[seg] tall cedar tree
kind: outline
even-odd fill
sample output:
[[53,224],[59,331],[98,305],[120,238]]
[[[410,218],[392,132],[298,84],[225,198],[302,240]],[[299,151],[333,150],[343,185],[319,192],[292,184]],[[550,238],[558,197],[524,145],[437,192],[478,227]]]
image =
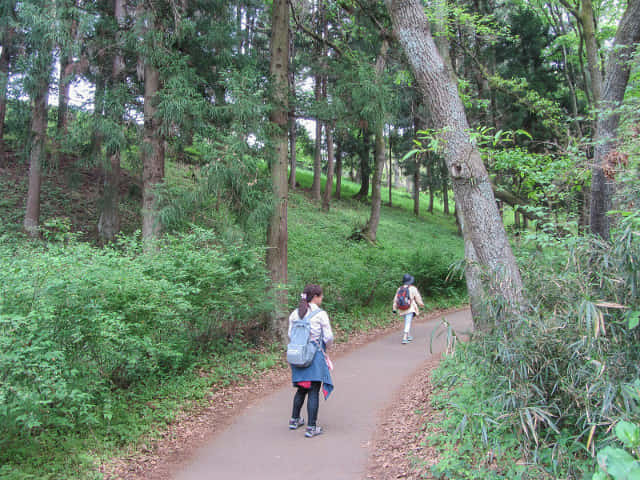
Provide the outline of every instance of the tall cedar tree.
[[51,18],[55,18],[54,13],[54,5],[47,1],[33,1],[23,2],[18,11],[19,20],[29,34],[25,36],[26,66],[24,84],[25,93],[29,96],[32,107],[31,130],[31,138],[29,156],[29,173],[25,215],[23,225],[28,235],[34,237],[39,236],[41,175],[46,153],[45,147],[47,134],[48,95],[53,68],[53,61],[54,33],[50,27]]
[[[122,50],[124,24],[126,20],[125,0],[114,0],[111,4],[113,10],[107,11],[112,27],[109,32],[112,42],[109,70],[108,74],[110,78],[106,79],[104,115],[107,121],[111,121],[116,128],[122,124],[123,118],[123,102],[117,98],[117,92],[121,91],[124,83],[123,73],[125,68],[124,56]],[[98,225],[98,231],[101,241],[106,242],[113,241],[120,230],[119,194],[121,167],[120,156],[123,145],[118,141],[112,141],[106,151],[106,158],[102,161],[103,177],[102,203]]]
[[288,183],[287,179],[288,159],[288,140],[287,136],[288,104],[289,18],[289,6],[287,0],[274,0],[272,8],[272,24],[270,56],[270,67],[272,99],[270,118],[273,130],[272,140],[273,148],[273,158],[271,164],[271,170],[274,205],[267,232],[267,266],[271,277],[273,292],[276,302],[276,310],[272,316],[271,331],[280,341],[285,342],[287,337],[286,310],[287,304],[288,236],[287,216],[288,202]]
[[[371,202],[371,208],[370,217],[363,231],[363,236],[372,243],[376,243],[378,225],[380,221],[381,207],[381,195],[382,173],[385,161],[384,116],[378,119],[375,125],[374,162]],[[376,74],[376,81],[382,83],[389,45],[389,40],[384,38],[376,62],[375,72]]]

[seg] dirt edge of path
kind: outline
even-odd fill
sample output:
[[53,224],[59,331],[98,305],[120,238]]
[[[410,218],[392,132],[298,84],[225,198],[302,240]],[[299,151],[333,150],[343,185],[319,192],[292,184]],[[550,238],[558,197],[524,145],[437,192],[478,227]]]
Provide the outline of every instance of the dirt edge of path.
[[[437,462],[438,454],[436,449],[425,444],[425,424],[436,421],[438,414],[431,405],[430,398],[434,388],[431,379],[432,371],[438,366],[441,356],[440,354],[429,359],[410,376],[408,382],[397,392],[392,401],[381,413],[376,432],[369,446],[371,451],[365,476],[366,480],[379,480],[402,479],[408,480],[431,479],[430,466]],[[420,462],[412,461],[420,458]]]
[[[252,379],[250,383],[239,383],[212,391],[203,404],[190,408],[186,407],[166,429],[155,438],[142,439],[127,453],[120,457],[104,461],[98,468],[106,480],[170,480],[173,473],[191,457],[192,453],[226,428],[238,414],[268,393],[285,385],[290,379],[290,370],[283,362],[282,366],[270,370],[260,377]],[[394,402],[381,413],[382,420],[373,441],[375,446],[373,451],[381,454],[372,456],[368,475],[385,475],[366,477],[371,479],[404,478],[421,478],[387,476],[390,468],[401,472],[407,470],[408,466],[392,466],[390,462],[401,461],[394,447],[405,449],[411,443],[403,439],[416,434],[420,427],[412,414],[419,400],[426,397],[420,395],[424,387],[423,381],[431,376],[424,369],[431,370],[438,362],[430,359],[424,366],[418,369],[397,397],[401,402]],[[337,358],[402,328],[397,323],[386,327],[350,335],[348,342],[335,344],[330,355]],[[419,323],[426,322],[447,314],[463,310],[468,307],[460,307],[432,311],[421,315],[415,320]]]

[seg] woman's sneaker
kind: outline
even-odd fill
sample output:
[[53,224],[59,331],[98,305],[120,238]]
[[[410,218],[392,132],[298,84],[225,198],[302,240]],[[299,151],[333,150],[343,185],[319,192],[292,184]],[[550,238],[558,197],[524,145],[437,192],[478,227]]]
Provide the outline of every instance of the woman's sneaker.
[[309,426],[306,428],[305,437],[309,438],[322,434],[323,432],[322,428],[319,426]]
[[300,417],[298,418],[291,418],[289,422],[289,429],[294,430],[304,425],[305,421],[304,422],[304,418]]

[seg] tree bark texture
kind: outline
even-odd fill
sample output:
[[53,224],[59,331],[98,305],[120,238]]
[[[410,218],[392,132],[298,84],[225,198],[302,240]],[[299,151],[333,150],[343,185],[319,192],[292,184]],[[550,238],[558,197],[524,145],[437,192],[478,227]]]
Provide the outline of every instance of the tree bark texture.
[[10,68],[11,42],[11,38],[10,31],[5,32],[5,40],[2,46],[2,52],[0,55],[0,158],[4,153],[4,126],[6,114],[8,81]]
[[[444,147],[443,154],[451,180],[456,199],[466,232],[465,238],[470,240],[478,262],[485,267],[492,277],[487,291],[494,296],[504,298],[510,310],[521,310],[524,306],[523,287],[519,271],[497,208],[490,181],[480,155],[468,134],[469,127],[463,105],[458,95],[457,84],[453,81],[451,73],[439,55],[429,29],[429,25],[420,0],[387,0],[393,26],[393,31],[406,53],[415,75],[417,83],[432,116],[435,128],[442,132]],[[470,296],[474,293],[470,288]]]
[[289,178],[289,190],[295,190],[296,186],[296,172],[297,162],[296,141],[297,137],[296,132],[295,103],[296,103],[295,94],[295,73],[293,68],[295,55],[295,43],[290,29],[289,32],[289,47],[290,45],[288,80],[289,90],[293,98],[293,103],[290,107],[289,114],[289,147],[290,155]]
[[[369,220],[364,230],[363,234],[370,242],[375,243],[377,235],[377,229],[380,221],[381,207],[381,202],[382,173],[386,160],[385,155],[384,122],[380,121],[379,125],[376,125],[374,149],[374,166],[372,182],[371,209]],[[384,38],[376,62],[375,68],[377,81],[381,83],[386,63],[386,57],[389,46],[388,40]]]
[[388,186],[389,206],[392,206],[392,197],[393,175],[393,164],[392,166],[393,160],[392,141],[392,137],[391,126],[389,129],[389,152],[388,175]]
[[40,200],[41,178],[42,165],[44,158],[45,150],[47,119],[48,103],[48,92],[49,86],[48,79],[41,81],[39,91],[34,95],[33,102],[31,128],[32,140],[30,154],[29,158],[30,162],[26,208],[24,223],[24,228],[28,235],[36,238],[39,234]]
[[[313,174],[312,187],[311,191],[313,200],[320,201],[321,199],[321,186],[322,164],[322,122],[320,119],[316,119],[315,134],[315,145],[313,169]],[[321,78],[318,74],[315,79],[316,83],[316,93],[315,98],[318,103],[321,99]]]
[[339,140],[337,143],[335,165],[335,175],[336,179],[335,198],[340,200],[341,196],[341,182],[343,173],[342,150]]
[[331,124],[325,124],[326,131],[327,151],[327,171],[325,188],[322,201],[322,210],[328,212],[330,209],[330,204],[333,188],[334,166],[334,151],[333,128]]
[[365,200],[368,198],[370,186],[371,169],[369,155],[370,157],[370,137],[367,131],[363,129],[361,136],[363,145],[360,151],[360,164],[359,172],[361,187],[353,198]]
[[289,8],[287,0],[274,0],[272,10],[272,28],[270,50],[270,72],[273,83],[273,107],[269,116],[275,131],[272,141],[274,153],[271,169],[274,204],[267,232],[267,267],[270,273],[273,292],[276,303],[276,310],[271,318],[271,330],[275,337],[282,342],[286,341],[288,328],[286,312],[287,302],[287,255],[288,241],[287,218],[288,197],[287,168],[288,164],[287,147],[288,94],[289,26]]
[[155,190],[164,180],[164,140],[160,131],[160,120],[157,115],[157,95],[160,89],[160,76],[158,68],[145,61],[144,72],[144,133],[142,149],[143,180],[142,235],[144,240],[150,240],[158,237],[161,230],[156,194]]
[[59,83],[58,102],[58,109],[57,128],[59,135],[67,130],[67,121],[70,85],[72,77],[74,62],[64,55],[61,60]]
[[640,0],[630,0],[618,27],[614,43],[614,47],[607,61],[606,72],[602,93],[598,106],[600,111],[597,122],[596,130],[594,164],[592,171],[590,213],[591,232],[608,241],[610,234],[610,220],[607,214],[612,205],[612,197],[615,189],[614,176],[617,165],[616,158],[616,147],[617,131],[620,119],[620,114],[617,110],[624,98],[624,94],[629,80],[632,55],[635,49],[635,44],[640,41]]
[[416,217],[418,217],[420,212],[420,161],[416,156],[415,168],[412,176],[413,186],[413,212]]
[[[316,104],[319,105],[322,100],[326,100],[326,91],[323,87],[325,80],[325,71],[326,71],[324,58],[326,53],[326,49],[324,44],[324,35],[326,24],[326,19],[324,7],[324,0],[317,0],[317,14],[318,21],[317,28],[317,32],[323,41],[317,41],[316,51],[321,63],[321,71],[315,75],[315,96]],[[316,120],[315,147],[312,190],[312,198],[317,201],[321,201],[322,152],[322,137],[323,125],[326,133],[327,128],[320,119],[318,114]]]
[[589,73],[591,90],[593,98],[593,103],[596,107],[601,98],[602,82],[602,74],[600,64],[598,50],[599,52],[596,35],[596,27],[592,2],[591,0],[582,0],[580,4],[579,18],[582,26],[582,34],[586,51],[587,61],[587,66]]
[[[98,232],[102,242],[112,242],[120,230],[119,200],[120,176],[121,171],[120,158],[120,150],[107,153],[108,160],[104,160],[103,173],[104,177],[101,212],[98,222]],[[121,36],[119,32],[124,26],[126,14],[124,0],[114,0],[114,16],[118,26],[118,31],[115,36],[115,43],[117,50],[112,62],[111,77],[107,87],[112,96],[122,81],[122,73],[124,69],[124,60],[120,50]],[[105,114],[114,120],[114,124],[121,125],[123,113],[120,107],[116,106],[116,102],[111,101]]]

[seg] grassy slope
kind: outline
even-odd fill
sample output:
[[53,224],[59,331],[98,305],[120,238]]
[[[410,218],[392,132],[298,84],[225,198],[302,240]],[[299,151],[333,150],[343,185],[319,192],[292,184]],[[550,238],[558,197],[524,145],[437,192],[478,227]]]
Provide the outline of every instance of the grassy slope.
[[[325,286],[327,309],[331,314],[341,340],[346,340],[350,332],[369,329],[393,321],[389,308],[393,291],[405,271],[410,270],[412,256],[429,256],[431,252],[446,256],[452,262],[462,257],[463,247],[452,216],[423,213],[419,219],[412,216],[412,200],[407,193],[394,192],[394,208],[383,207],[377,245],[348,241],[347,237],[368,219],[370,204],[348,200],[334,201],[327,215],[301,191],[291,194],[289,217],[289,252],[291,305],[295,304],[300,290],[305,283],[316,282]],[[172,420],[180,409],[189,402],[202,400],[210,391],[231,382],[244,381],[282,361],[281,350],[272,348],[257,351],[236,348],[210,359],[179,378],[142,386],[138,390],[125,392],[114,409],[114,420],[91,431],[60,439],[54,434],[42,437],[32,445],[16,445],[10,456],[13,460],[0,467],[0,478],[101,478],[92,466],[95,457],[108,458],[162,429],[163,424]],[[96,203],[90,196],[96,191],[80,187],[88,181],[64,182],[64,170],[50,173],[43,183],[43,218],[67,217],[91,236],[88,225],[95,223],[94,209],[85,207]],[[4,233],[19,231],[22,218],[26,177],[17,168],[5,170],[0,188],[4,200],[0,205]],[[446,306],[463,301],[459,294],[452,297],[438,295],[425,298],[428,307]],[[346,196],[356,191],[357,185],[344,181],[342,190]],[[300,172],[299,180],[303,188],[311,184],[309,172]],[[366,307],[352,306],[366,302]]]

